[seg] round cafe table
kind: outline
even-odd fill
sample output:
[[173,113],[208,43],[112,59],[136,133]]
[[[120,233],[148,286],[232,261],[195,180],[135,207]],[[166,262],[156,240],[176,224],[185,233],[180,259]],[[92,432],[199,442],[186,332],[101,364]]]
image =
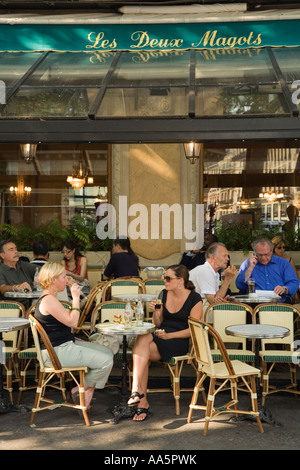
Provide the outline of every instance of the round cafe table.
[[27,292],[21,291],[7,292],[3,295],[8,298],[31,299],[35,299],[40,297],[42,292],[44,292],[41,290],[36,290],[33,291],[29,291]]
[[157,298],[158,296],[154,294],[143,294],[136,293],[138,294],[118,294],[113,296],[114,299],[117,300],[122,301],[126,301],[139,302],[137,301],[145,302],[149,302]]
[[[260,370],[260,359],[259,355],[260,339],[282,338],[290,335],[290,330],[287,328],[279,326],[264,324],[240,324],[236,325],[232,325],[225,328],[225,331],[228,335],[242,337],[255,340],[255,367]],[[259,377],[256,377],[257,399],[260,418],[262,422],[275,425],[280,426],[281,424],[273,420],[270,411],[261,405],[262,392]],[[245,416],[239,419],[252,419],[252,417]]]
[[22,318],[4,317],[0,317],[0,360],[0,414],[7,413],[13,411],[28,411],[26,407],[22,406],[17,406],[13,405],[4,398],[3,375],[2,364],[4,361],[4,355],[2,337],[2,333],[18,330],[21,330],[29,327],[29,320]]
[[230,296],[228,300],[232,302],[242,303],[251,304],[257,304],[266,303],[277,302],[282,298],[279,296],[270,297],[266,296],[259,296],[239,295],[232,295],[234,296]]
[[113,424],[117,424],[122,418],[132,418],[135,413],[135,407],[129,407],[127,404],[128,399],[127,374],[128,369],[127,366],[127,335],[142,335],[154,332],[156,328],[154,324],[143,322],[143,326],[137,327],[133,321],[131,327],[126,327],[122,324],[116,324],[108,322],[104,322],[95,325],[97,332],[110,335],[123,335],[122,348],[122,378],[121,399],[121,403],[115,406],[109,410],[114,416]]

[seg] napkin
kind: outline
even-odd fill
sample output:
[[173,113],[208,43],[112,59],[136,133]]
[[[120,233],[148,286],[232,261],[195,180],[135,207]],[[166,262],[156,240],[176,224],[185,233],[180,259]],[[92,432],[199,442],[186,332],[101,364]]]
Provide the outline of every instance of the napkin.
[[268,290],[255,290],[255,294],[256,294],[260,297],[264,297],[269,298],[267,297],[274,298],[280,299],[282,297],[279,295],[274,293],[274,291]]

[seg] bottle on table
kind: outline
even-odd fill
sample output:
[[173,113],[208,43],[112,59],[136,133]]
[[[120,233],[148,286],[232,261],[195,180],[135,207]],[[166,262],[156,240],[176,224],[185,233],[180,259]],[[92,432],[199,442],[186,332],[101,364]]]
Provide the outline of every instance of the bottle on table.
[[137,327],[141,327],[143,326],[144,318],[144,311],[143,306],[141,301],[139,300],[137,305],[136,312],[136,325]]
[[131,328],[132,324],[132,317],[133,315],[132,308],[129,301],[126,304],[124,314],[124,328]]

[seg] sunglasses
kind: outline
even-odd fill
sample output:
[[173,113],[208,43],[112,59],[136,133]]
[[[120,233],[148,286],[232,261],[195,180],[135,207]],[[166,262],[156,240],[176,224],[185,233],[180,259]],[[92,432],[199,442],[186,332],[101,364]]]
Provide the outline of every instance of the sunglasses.
[[176,279],[180,279],[177,277],[164,276],[164,280],[168,282],[171,282],[169,281]]

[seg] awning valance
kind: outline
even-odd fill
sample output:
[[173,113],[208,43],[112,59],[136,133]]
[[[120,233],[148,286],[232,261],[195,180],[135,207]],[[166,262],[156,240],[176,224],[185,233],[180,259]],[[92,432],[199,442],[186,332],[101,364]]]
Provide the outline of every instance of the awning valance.
[[0,24],[0,51],[109,51],[141,51],[202,49],[228,49],[272,46],[270,47],[293,46],[300,46],[300,19],[290,20],[213,22],[201,23],[195,22],[171,24],[166,23],[156,24],[65,24]]

